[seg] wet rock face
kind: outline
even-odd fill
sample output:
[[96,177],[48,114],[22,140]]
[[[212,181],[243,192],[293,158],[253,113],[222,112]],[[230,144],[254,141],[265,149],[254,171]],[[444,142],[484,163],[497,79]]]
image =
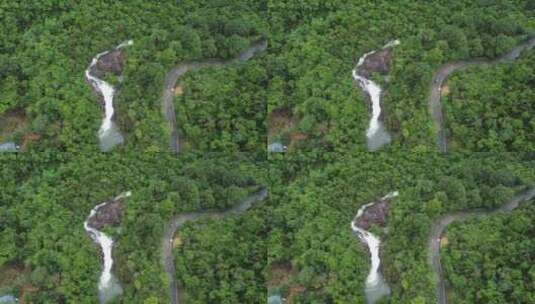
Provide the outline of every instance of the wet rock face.
[[124,209],[122,200],[118,200],[109,202],[105,205],[99,208],[94,216],[90,218],[88,224],[95,229],[100,230],[105,226],[110,225],[117,225],[120,223]]
[[123,49],[116,49],[104,55],[99,58],[95,67],[91,73],[98,78],[103,78],[105,73],[112,73],[118,76],[120,76],[123,70],[125,61],[125,55]]
[[389,203],[385,200],[379,200],[373,205],[366,208],[363,213],[361,217],[358,218],[356,222],[357,226],[365,230],[368,230],[372,224],[383,226],[385,225],[389,209]]
[[392,58],[392,48],[387,48],[385,49],[379,50],[367,56],[364,61],[362,65],[357,70],[358,74],[364,77],[369,79],[373,73],[379,73],[383,75],[388,74]]

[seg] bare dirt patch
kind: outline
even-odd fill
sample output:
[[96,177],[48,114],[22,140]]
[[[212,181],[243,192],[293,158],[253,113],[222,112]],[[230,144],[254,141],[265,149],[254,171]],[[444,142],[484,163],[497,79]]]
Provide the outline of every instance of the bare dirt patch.
[[183,95],[184,92],[183,87],[180,83],[179,85],[178,85],[174,88],[174,92],[175,96],[179,96]]
[[26,294],[31,293],[38,292],[39,290],[39,289],[33,286],[29,285],[26,285],[21,288],[21,293],[19,301],[20,304],[24,304],[26,303],[25,300]]
[[2,114],[0,114],[0,143],[6,141],[10,140],[13,135],[18,132],[23,132],[26,128],[28,124],[28,120],[25,111],[21,107],[17,109],[9,110]]
[[295,297],[296,297],[300,294],[305,292],[306,290],[306,288],[302,286],[298,285],[294,285],[290,286],[287,299],[286,304],[293,304],[294,302]]
[[268,142],[273,142],[274,140],[278,140],[282,138],[283,144],[287,145],[290,149],[298,143],[304,141],[308,139],[308,135],[297,130],[297,127],[299,123],[299,118],[293,115],[292,111],[288,108],[281,108],[273,110],[269,115],[268,118]]
[[441,96],[445,96],[449,95],[450,91],[449,85],[445,84],[441,87]]
[[440,240],[440,246],[441,248],[447,246],[449,243],[449,241],[447,237],[445,236],[443,236]]
[[305,292],[306,288],[294,282],[293,278],[297,277],[297,271],[292,267],[291,263],[279,263],[272,265],[268,271],[268,276],[267,285],[268,289],[275,288],[287,288],[287,295],[285,295],[286,299],[285,303],[290,304],[295,303],[295,298],[300,294]]
[[13,283],[17,281],[18,278],[23,276],[25,273],[25,271],[23,267],[18,265],[11,265],[7,266],[7,265],[0,268],[0,289],[14,287]]
[[173,248],[176,248],[182,246],[183,242],[183,241],[180,235],[178,234],[174,237],[173,242]]
[[23,151],[27,151],[28,148],[32,143],[37,142],[41,139],[41,135],[40,135],[36,133],[26,133],[23,138],[21,149]]
[[269,131],[268,129],[268,136],[271,137],[281,134],[285,130],[289,130],[294,128],[298,124],[298,119],[293,116],[292,111],[288,108],[282,108],[273,110],[269,115],[268,122]]
[[20,294],[12,294],[19,298],[20,304],[24,304],[25,303],[24,299],[26,294],[36,292],[40,290],[32,285],[29,278],[31,271],[30,269],[18,264],[14,264],[12,265],[6,265],[0,268],[0,291],[4,289],[8,290],[14,288],[19,290]]
[[287,283],[290,277],[295,274],[290,263],[278,264],[272,265],[268,272],[268,279],[267,286],[268,288],[277,287]]

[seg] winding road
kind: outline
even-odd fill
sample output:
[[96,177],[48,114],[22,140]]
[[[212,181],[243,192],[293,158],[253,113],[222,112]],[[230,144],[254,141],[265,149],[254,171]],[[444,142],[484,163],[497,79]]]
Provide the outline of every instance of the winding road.
[[437,144],[441,152],[447,152],[447,138],[444,123],[443,112],[441,100],[441,90],[443,83],[451,73],[475,65],[492,65],[517,59],[524,50],[533,48],[535,45],[535,36],[527,41],[519,45],[509,52],[493,60],[478,59],[448,63],[442,66],[433,76],[430,96],[428,101],[429,107],[429,111],[435,124],[436,129],[438,130],[437,139]]
[[510,212],[518,207],[522,203],[530,200],[535,197],[535,187],[534,187],[514,197],[512,200],[498,208],[493,210],[486,210],[478,209],[470,211],[461,211],[448,214],[443,216],[435,221],[433,224],[428,242],[428,249],[430,253],[428,262],[437,276],[438,280],[436,290],[438,301],[439,304],[448,304],[447,299],[444,276],[440,260],[440,238],[447,226],[455,221],[461,221],[469,218],[478,217],[482,217],[502,212]]
[[169,293],[172,304],[179,304],[179,298],[180,290],[176,280],[176,274],[174,262],[174,258],[172,253],[173,247],[173,239],[176,231],[186,223],[206,218],[215,219],[220,219],[225,217],[242,213],[250,208],[257,203],[266,199],[268,195],[268,189],[264,187],[231,208],[223,211],[218,211],[212,210],[193,212],[184,213],[177,215],[171,220],[166,229],[162,243],[162,262],[170,280]]
[[176,120],[175,108],[173,100],[175,96],[174,91],[178,79],[189,71],[193,71],[208,67],[219,67],[249,60],[258,53],[265,51],[268,45],[265,39],[254,44],[248,49],[240,54],[235,58],[228,60],[212,59],[196,62],[184,62],[172,69],[166,76],[162,100],[162,111],[164,116],[168,123],[171,130],[170,139],[170,147],[173,152],[176,153],[180,152],[180,143]]

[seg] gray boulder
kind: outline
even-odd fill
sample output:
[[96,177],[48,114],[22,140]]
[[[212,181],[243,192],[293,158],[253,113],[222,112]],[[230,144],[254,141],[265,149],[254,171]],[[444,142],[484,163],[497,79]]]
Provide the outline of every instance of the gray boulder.
[[275,142],[268,145],[268,152],[273,153],[280,153],[285,152],[287,151],[287,147],[282,144],[283,143],[277,142]]
[[0,152],[17,152],[19,148],[19,146],[12,142],[8,142],[6,143],[0,144]]

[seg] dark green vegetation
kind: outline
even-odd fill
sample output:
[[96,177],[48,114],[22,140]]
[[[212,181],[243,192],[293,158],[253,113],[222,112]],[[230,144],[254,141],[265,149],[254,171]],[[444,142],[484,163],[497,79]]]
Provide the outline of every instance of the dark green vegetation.
[[184,303],[265,303],[266,291],[263,272],[265,268],[267,250],[264,242],[265,238],[259,239],[268,233],[265,223],[266,211],[250,211],[245,215],[224,220],[193,224],[179,231],[182,245],[174,251],[175,255],[176,276],[185,288],[185,293],[182,297]]
[[[115,100],[119,127],[126,136],[127,147],[141,151],[168,151],[168,131],[161,112],[161,99],[164,77],[171,67],[182,61],[206,58],[230,58],[249,47],[250,43],[266,36],[268,28],[265,15],[265,5],[257,1],[146,1],[133,0],[125,2],[101,1],[94,3],[83,1],[36,1],[22,3],[8,2],[1,4],[0,15],[3,24],[0,34],[0,115],[13,108],[25,113],[29,122],[17,139],[24,142],[23,135],[39,135],[40,140],[28,146],[29,150],[41,150],[52,148],[70,151],[98,151],[97,134],[102,115],[97,99],[84,79],[84,72],[95,55],[111,48],[128,39],[134,39],[134,45],[127,48],[127,59],[123,83]],[[188,120],[188,135],[196,136],[195,127],[203,128],[215,122],[220,125],[230,124],[232,113],[244,114],[241,104],[258,102],[250,90],[258,85],[258,78],[249,80],[226,70],[217,74],[218,81],[226,77],[228,83],[239,83],[248,94],[229,93],[227,98],[212,98],[210,92],[222,90],[220,81],[200,83],[198,89],[210,94],[192,97],[213,104]],[[229,138],[224,134],[211,134],[210,138],[220,141],[215,148],[231,150],[245,149],[257,151],[265,149],[265,143],[250,149],[261,140],[255,131],[242,132],[242,138]],[[249,116],[235,128],[242,131],[247,127],[253,128],[264,125],[264,117]],[[239,67],[247,74],[256,73],[255,63],[251,63],[252,71],[247,68],[248,63]],[[228,115],[209,116],[222,108]],[[230,133],[231,127],[225,126],[219,128]],[[205,148],[206,144],[199,143],[198,148]]]
[[[161,264],[160,247],[164,229],[173,215],[186,211],[213,209],[226,209],[256,190],[262,182],[265,170],[262,163],[263,156],[203,157],[188,154],[176,159],[163,155],[130,155],[58,156],[43,153],[22,155],[17,157],[4,155],[0,158],[0,181],[2,188],[0,195],[0,262],[1,276],[17,269],[26,269],[26,273],[20,273],[21,278],[6,285],[3,281],[0,287],[19,295],[29,285],[34,292],[26,292],[26,299],[32,303],[95,303],[97,296],[97,284],[101,269],[100,248],[93,244],[83,227],[84,221],[93,207],[127,190],[132,190],[132,196],[125,201],[125,212],[120,226],[104,228],[116,242],[114,250],[116,274],[125,289],[119,303],[168,303],[167,278]],[[259,261],[264,260],[262,208],[254,208],[242,216],[233,217],[213,224],[197,225],[188,229],[182,237],[184,243],[177,253],[179,279],[184,281],[184,286],[192,303],[205,303],[205,299],[224,304],[227,298],[239,303],[260,303],[265,300],[265,293],[262,269],[251,257],[255,254]],[[198,245],[198,239],[208,241]]]
[[[428,110],[427,100],[433,74],[443,63],[477,57],[493,58],[504,53],[534,32],[535,25],[529,11],[533,9],[533,1],[340,1],[335,2],[301,1],[271,1],[269,14],[272,25],[271,53],[269,60],[272,72],[268,98],[268,113],[273,113],[275,109],[289,109],[297,123],[292,128],[280,131],[279,137],[288,145],[293,133],[308,139],[293,142],[289,149],[338,151],[363,150],[365,146],[365,132],[370,115],[362,94],[350,75],[359,57],[368,52],[379,48],[392,39],[399,39],[402,43],[394,49],[392,67],[383,102],[387,129],[393,132],[393,148],[436,151],[433,125]],[[509,115],[498,110],[492,114],[502,119]],[[488,83],[479,83],[478,88],[487,87]],[[383,77],[377,78],[384,85]]]
[[[360,206],[397,189],[401,194],[392,201],[387,230],[372,228],[383,239],[383,271],[392,288],[390,303],[435,303],[434,278],[427,262],[426,243],[432,220],[451,211],[498,206],[535,181],[534,154],[435,155],[435,136],[427,102],[433,73],[444,63],[473,58],[495,58],[535,33],[533,0],[374,1],[248,0],[70,1],[43,1],[2,1],[0,10],[0,142],[15,140],[29,155],[0,155],[0,291],[23,295],[35,303],[95,303],[100,265],[99,248],[93,245],[82,224],[93,206],[131,189],[121,226],[105,228],[116,242],[114,271],[125,289],[118,303],[168,303],[167,277],[161,266],[160,244],[165,225],[174,214],[190,210],[225,209],[267,183],[273,199],[241,216],[188,224],[179,233],[174,253],[177,277],[186,303],[264,303],[267,284],[271,291],[284,293],[296,303],[363,303],[364,282],[369,266],[367,250],[358,242],[348,225]],[[445,101],[453,150],[533,151],[534,147],[533,51],[517,62],[489,68],[477,68],[458,73],[450,81],[451,94]],[[95,55],[131,38],[135,43],[125,49],[124,81],[109,77],[119,90],[114,101],[117,123],[126,140],[125,146],[106,156],[98,154],[97,132],[103,115],[97,98],[84,78],[84,72]],[[398,38],[388,79],[377,74],[372,77],[386,90],[382,101],[386,126],[394,139],[385,154],[357,153],[365,149],[365,132],[371,115],[363,95],[350,76],[358,57]],[[246,62],[192,72],[182,77],[174,99],[181,143],[187,151],[177,159],[168,156],[170,131],[162,113],[161,99],[165,76],[176,64],[213,58],[230,59],[261,39],[268,40],[268,50]],[[267,135],[284,143],[293,153],[275,156],[267,166],[264,154],[230,155],[233,151],[263,152]],[[498,301],[531,300],[530,288],[510,289],[508,284],[492,289]],[[451,283],[458,288],[465,272],[452,268],[456,258],[454,250],[446,255]],[[533,277],[533,272],[515,264],[506,282]],[[471,281],[467,293],[458,296],[471,302],[471,291],[484,289],[492,280]],[[504,261],[503,252],[489,252],[496,263]],[[226,151],[229,155],[197,154],[193,151]]]
[[433,154],[384,154],[361,153],[350,157],[328,155],[323,158],[301,155],[277,159],[272,168],[272,207],[270,221],[271,234],[268,240],[268,278],[284,269],[290,278],[280,285],[271,284],[271,292],[279,290],[294,298],[295,303],[363,303],[364,282],[369,268],[369,259],[367,251],[350,229],[350,223],[360,206],[378,198],[393,190],[399,190],[400,196],[392,200],[386,231],[377,227],[372,228],[383,240],[382,255],[383,271],[392,289],[392,296],[389,303],[436,303],[433,275],[427,263],[427,243],[432,221],[442,215],[452,211],[477,208],[494,208],[511,199],[515,193],[535,183],[535,160],[528,155],[500,154],[491,155],[485,154],[440,156]]
[[531,204],[510,214],[498,215],[483,219],[454,224],[449,227],[446,235],[450,243],[443,250],[441,255],[446,276],[451,286],[450,296],[451,303],[533,303],[535,299],[535,276],[535,241],[532,237],[535,233],[535,206]]
[[185,145],[187,150],[216,151],[266,151],[266,127],[265,123],[266,111],[265,99],[267,82],[266,68],[258,60],[222,68],[210,68],[185,77],[181,84],[184,94],[176,98],[177,123],[183,134],[184,140],[181,144]]
[[457,73],[448,82],[450,93],[444,100],[445,105],[446,119],[451,138],[450,143],[452,150],[479,151],[530,151],[535,150],[535,89],[534,85],[535,81],[535,51],[530,51],[513,63],[507,64],[501,64],[495,67],[488,67],[476,68]]
[[[241,0],[215,1],[132,1],[127,2],[101,1],[97,3],[70,1],[48,1],[2,4],[0,15],[4,25],[0,31],[0,116],[4,120],[14,112],[25,113],[18,126],[0,124],[2,139],[13,139],[29,150],[58,149],[72,151],[96,151],[98,147],[96,135],[102,116],[97,100],[84,79],[84,70],[97,53],[110,49],[126,39],[134,39],[134,45],[128,48],[124,78],[115,101],[119,127],[126,136],[126,148],[141,151],[167,151],[168,129],[161,112],[161,95],[166,72],[180,62],[210,58],[231,58],[261,38],[267,38],[270,46],[266,54],[232,67],[195,72],[188,76],[183,87],[185,94],[175,100],[180,131],[186,147],[197,150],[258,151],[265,149],[266,125],[270,121],[270,138],[283,141],[292,150],[346,151],[363,149],[369,114],[363,95],[353,82],[351,71],[359,57],[397,37],[402,42],[395,50],[388,83],[381,77],[375,77],[387,91],[383,101],[386,127],[394,134],[392,149],[435,150],[433,125],[428,113],[426,101],[433,72],[443,63],[477,57],[494,58],[535,33],[535,24],[530,14],[533,9],[532,1],[525,0],[387,1],[263,1]],[[524,128],[527,135],[532,127],[509,121],[518,119],[512,112],[492,109],[491,114],[506,122],[508,129]],[[519,144],[506,132],[489,139],[488,148]],[[476,136],[486,139],[493,136],[482,130]],[[487,84],[477,84],[478,91]]]

